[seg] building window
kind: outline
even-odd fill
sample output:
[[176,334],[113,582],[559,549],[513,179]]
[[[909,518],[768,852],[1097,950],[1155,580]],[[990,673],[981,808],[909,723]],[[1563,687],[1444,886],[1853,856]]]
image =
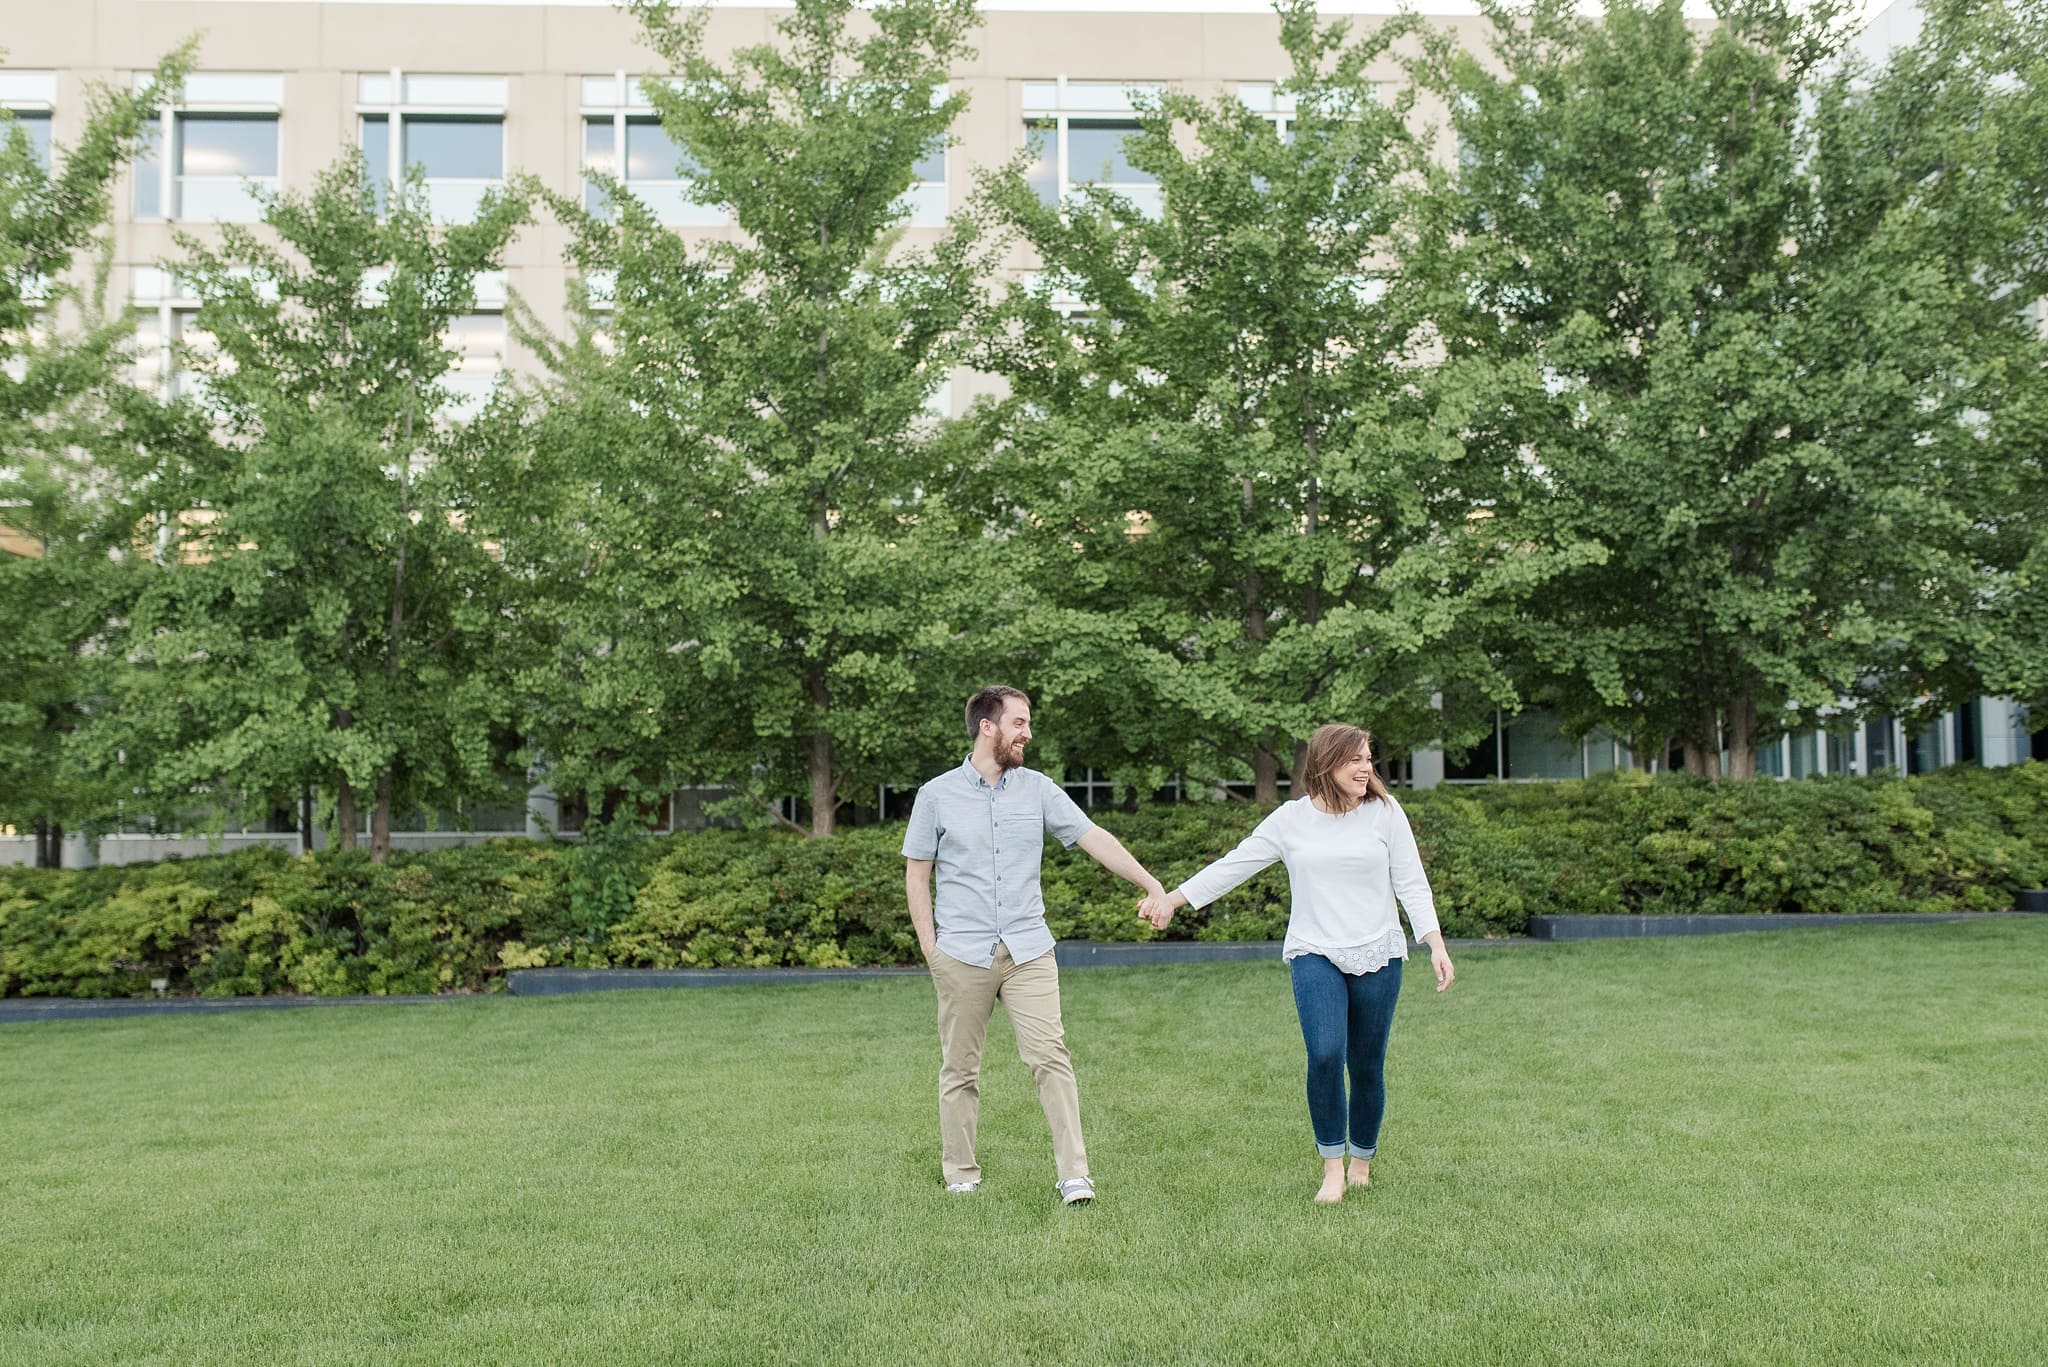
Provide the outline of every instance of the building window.
[[[507,274],[501,270],[480,272],[476,277],[471,312],[449,318],[441,334],[442,347],[450,354],[449,366],[433,379],[446,395],[435,415],[442,419],[467,420],[483,410],[505,369],[509,331],[505,315],[508,298]],[[378,267],[364,274],[362,298],[373,307],[382,305],[392,273],[390,267]]]
[[587,341],[600,353],[609,357],[617,354],[617,343],[612,329],[617,305],[617,276],[615,271],[587,271],[571,282],[579,292],[576,302],[572,304],[573,326],[588,329]]
[[1026,177],[1047,205],[1063,201],[1078,184],[1098,184],[1130,200],[1144,212],[1156,216],[1161,206],[1161,192],[1155,177],[1129,164],[1124,140],[1139,130],[1132,96],[1153,91],[1158,87],[1058,80],[1023,83],[1023,139],[1036,155]]
[[1296,97],[1290,92],[1282,90],[1275,83],[1240,83],[1237,92],[1240,101],[1246,108],[1262,115],[1275,126],[1283,141],[1291,141],[1296,110]]
[[[5,353],[4,363],[0,363],[0,374],[17,384],[22,383],[27,375],[32,352],[50,344],[50,320],[48,315],[46,286],[40,281],[24,282],[32,287],[23,289],[22,302],[26,307],[26,315],[21,326],[0,332],[0,351]],[[0,463],[0,472],[9,468]]]
[[1532,708],[1502,719],[1500,726],[1504,777],[1511,780],[1553,780],[1583,778],[1587,772],[1583,741],[1572,741],[1564,735],[1554,714],[1544,709]]
[[26,138],[37,163],[46,169],[51,165],[52,145],[52,112],[55,101],[56,73],[41,71],[0,71],[0,106],[11,118],[11,122],[0,121],[0,138],[11,138],[16,132]]
[[[1243,82],[1237,86],[1238,97],[1246,108],[1262,115],[1275,126],[1283,141],[1292,141],[1297,111],[1296,95],[1271,82]],[[1382,98],[1379,84],[1365,86],[1365,101],[1371,105],[1378,105]]]
[[1543,708],[1531,708],[1514,715],[1494,712],[1492,733],[1475,744],[1460,762],[1445,754],[1443,782],[1453,784],[1501,780],[1523,782],[1585,778],[1596,774],[1654,766],[1638,757],[1626,741],[1599,727],[1576,742],[1565,736],[1554,714]]
[[507,329],[503,312],[465,314],[450,320],[445,336],[445,346],[457,355],[453,367],[443,375],[441,383],[452,394],[451,402],[443,411],[443,416],[465,419],[474,417],[488,402],[504,369]]
[[361,146],[381,205],[387,202],[393,185],[402,184],[408,167],[421,168],[432,216],[439,221],[461,222],[473,219],[483,194],[504,185],[506,78],[493,76],[439,76],[408,74],[395,69],[387,74],[362,76],[359,81],[358,110]]
[[[156,267],[136,270],[131,295],[135,328],[130,376],[137,386],[165,401],[201,397],[204,375],[197,363],[215,353],[215,339],[196,325],[201,300],[177,277]],[[508,333],[504,312],[508,296],[506,273],[497,270],[478,275],[474,312],[452,318],[443,333],[443,343],[455,359],[438,381],[450,396],[439,416],[466,420],[484,407],[505,367]],[[366,273],[362,288],[367,301],[380,302],[387,269]]]
[[[189,75],[175,101],[162,108],[159,135],[134,166],[135,219],[234,222],[258,222],[264,209],[258,194],[275,194],[279,187],[281,76],[207,73]],[[148,74],[136,76],[137,87],[148,84]]]
[[[948,180],[948,147],[943,137],[914,166],[912,184],[897,203],[910,227],[944,227],[950,207]],[[949,98],[949,87],[942,84],[933,89],[932,100],[935,106]]]
[[1595,729],[1584,738],[1583,745],[1585,773],[1589,776],[1628,767],[1630,759],[1625,746],[1606,729]]
[[22,110],[12,112],[12,126],[26,137],[37,163],[46,169],[50,166],[52,146],[51,131],[51,113],[47,111]]
[[153,267],[135,270],[131,292],[135,331],[131,349],[134,360],[131,376],[136,386],[166,401],[200,396],[204,379],[192,362],[215,351],[214,339],[195,325],[200,302],[190,289],[170,273]]
[[[693,159],[668,136],[639,82],[620,71],[607,76],[585,77],[582,82],[583,162],[586,169],[623,179],[629,192],[666,226],[726,227],[732,220],[724,206],[695,202],[691,197],[696,167]],[[585,206],[600,218],[610,213],[607,190],[594,180],[585,179]]]
[[913,227],[944,227],[950,206],[949,190],[947,180],[947,149],[943,142],[917,163],[912,184],[899,203],[906,213],[908,224]]
[[1073,330],[1085,330],[1097,320],[1093,305],[1076,290],[1070,280],[1061,279],[1045,272],[1024,272],[1019,282],[1023,289],[1056,314]]
[[1953,714],[1945,713],[1906,738],[1905,750],[1905,772],[1912,774],[1931,773],[1956,762]]
[[508,296],[506,272],[492,271],[478,275],[473,312],[450,319],[444,332],[443,345],[454,354],[454,362],[438,381],[451,397],[439,412],[443,419],[468,420],[484,409],[506,367],[508,332],[505,311]]
[[1444,778],[1445,783],[1476,782],[1501,779],[1505,774],[1505,735],[1500,712],[1496,711],[1492,719],[1492,733],[1476,743],[1462,759],[1455,759],[1447,754],[1445,759]]

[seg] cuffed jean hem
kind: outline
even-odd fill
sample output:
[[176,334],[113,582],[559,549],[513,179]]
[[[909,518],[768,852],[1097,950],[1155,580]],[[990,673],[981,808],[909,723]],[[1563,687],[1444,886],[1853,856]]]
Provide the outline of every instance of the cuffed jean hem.
[[1368,1161],[1374,1160],[1376,1154],[1376,1145],[1365,1149],[1355,1145],[1349,1145],[1349,1153],[1352,1158]]
[[1343,1142],[1328,1144],[1317,1141],[1316,1148],[1319,1156],[1324,1159],[1335,1159],[1344,1157],[1348,1146]]

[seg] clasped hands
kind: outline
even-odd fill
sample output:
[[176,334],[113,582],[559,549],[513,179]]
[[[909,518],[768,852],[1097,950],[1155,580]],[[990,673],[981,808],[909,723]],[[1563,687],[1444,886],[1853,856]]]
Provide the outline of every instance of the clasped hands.
[[1164,930],[1173,917],[1175,906],[1174,895],[1162,892],[1145,896],[1137,903],[1137,913],[1140,918],[1148,920],[1155,930]]

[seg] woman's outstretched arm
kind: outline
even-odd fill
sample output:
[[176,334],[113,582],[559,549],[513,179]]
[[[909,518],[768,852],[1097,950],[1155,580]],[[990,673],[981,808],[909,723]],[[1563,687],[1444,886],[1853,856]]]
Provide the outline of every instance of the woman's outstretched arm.
[[1287,809],[1283,807],[1271,814],[1235,848],[1162,897],[1148,897],[1139,904],[1139,914],[1152,922],[1156,929],[1164,929],[1177,909],[1183,906],[1207,906],[1284,857],[1279,835],[1280,823]]

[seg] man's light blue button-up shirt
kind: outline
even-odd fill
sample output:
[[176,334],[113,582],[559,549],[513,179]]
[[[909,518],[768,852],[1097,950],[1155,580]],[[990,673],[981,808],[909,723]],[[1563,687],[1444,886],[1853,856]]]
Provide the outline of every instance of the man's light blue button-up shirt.
[[999,943],[1007,945],[1014,961],[1024,963],[1051,951],[1055,942],[1046,922],[1039,875],[1045,835],[1051,833],[1069,848],[1093,829],[1093,824],[1066,792],[1044,774],[1023,767],[1008,771],[991,787],[969,761],[920,787],[903,843],[905,858],[935,861],[935,915],[937,948],[952,959],[975,966],[989,967]]

